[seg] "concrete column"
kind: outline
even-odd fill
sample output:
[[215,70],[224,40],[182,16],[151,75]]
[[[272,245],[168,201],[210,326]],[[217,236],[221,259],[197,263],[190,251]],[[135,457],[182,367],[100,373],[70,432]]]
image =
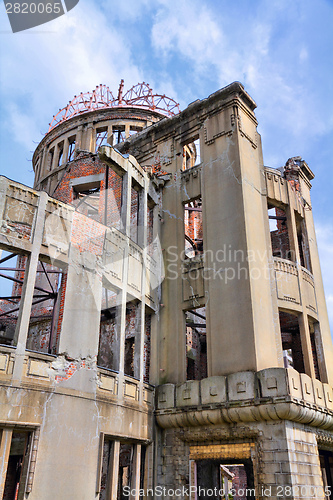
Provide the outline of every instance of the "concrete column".
[[[232,135],[221,135],[208,144],[203,134],[200,138],[203,168],[202,175],[203,225],[204,251],[209,252],[205,265],[207,269],[206,290],[207,344],[208,376],[226,375],[238,371],[255,371],[274,366],[279,366],[278,351],[276,345],[273,304],[271,297],[271,281],[266,229],[267,208],[261,181],[263,174],[263,168],[255,118],[250,109],[244,110],[240,103],[220,111],[220,116],[210,120],[204,125],[210,134],[217,134],[216,123],[225,123],[232,131]],[[243,131],[246,126],[246,135]]]
[[132,179],[130,169],[123,175],[122,190],[122,199],[121,216],[121,220],[122,232],[130,238],[131,206],[131,187]]
[[[179,172],[182,168],[182,155],[183,147],[179,137],[174,139],[174,155],[171,163],[167,168],[175,174],[169,181],[163,193],[163,206],[161,214],[162,221],[161,228],[161,238],[166,274],[166,278],[163,284],[162,291],[160,314],[160,323],[158,336],[159,366],[153,362],[158,372],[160,384],[167,383],[182,383],[186,378],[186,353],[185,330],[185,316],[182,309],[183,297],[182,269],[181,254],[184,249],[185,238],[184,233],[184,208],[182,202],[182,194],[179,188]],[[160,144],[160,150],[163,151],[164,145]]]
[[[313,357],[308,319],[305,308],[303,308],[303,313],[299,317],[299,325],[303,357],[305,373],[312,378],[316,378],[315,373]],[[300,281],[302,280],[302,276],[300,273]],[[300,286],[301,290],[302,292],[302,288]]]
[[146,326],[145,323],[145,302],[146,280],[146,267],[147,245],[147,199],[148,183],[145,181],[145,187],[140,191],[138,220],[139,224],[139,245],[143,247],[142,275],[141,284],[141,299],[140,316],[140,341],[139,358],[140,362],[139,367],[139,374],[140,382],[143,383],[144,375],[144,346]]
[[80,124],[77,128],[77,132],[75,141],[76,141],[75,145],[75,149],[82,149],[82,144],[83,126],[81,125]]
[[117,309],[117,325],[118,337],[119,347],[118,345],[119,352],[118,357],[119,355],[119,386],[122,387],[122,383],[124,374],[124,365],[125,343],[126,316],[127,293],[128,271],[128,246],[126,245],[124,252],[123,272],[123,276],[122,289],[119,293],[119,305]]
[[4,489],[6,477],[8,462],[10,451],[13,429],[4,428],[1,432],[0,451],[0,458],[1,456],[0,465],[0,498],[3,498]]
[[108,477],[109,481],[107,487],[107,494],[106,496],[108,500],[117,500],[118,481],[119,467],[119,461],[120,441],[114,441],[112,448],[112,455],[110,460]]
[[112,126],[113,125],[109,125],[108,127],[107,134],[107,139],[108,145],[109,143],[112,147],[113,143]]
[[93,153],[95,152],[95,143],[94,132],[94,128],[92,123],[89,123],[87,127],[85,144],[83,149],[85,149]]
[[[300,264],[301,261],[300,256],[297,233],[296,221],[295,216],[294,209],[290,203],[286,210],[286,211],[288,234],[290,245],[290,249],[292,252],[292,256],[294,261]],[[288,189],[289,194],[291,190],[289,183],[287,183]],[[290,195],[289,198],[290,200]]]
[[50,171],[53,171],[57,166],[58,154],[57,156],[58,150],[58,146],[54,146],[54,151],[52,161],[50,165]]
[[45,149],[46,148],[43,148],[40,157],[40,161],[35,172],[35,185],[38,184],[40,179],[42,175],[44,163]]
[[134,446],[134,451],[133,466],[131,483],[130,488],[131,486],[131,490],[135,490],[136,494],[130,496],[130,500],[139,500],[140,498],[139,494],[140,484],[140,476],[141,454],[141,446],[142,445],[138,444]]
[[125,124],[125,138],[127,139],[130,135],[130,126],[129,124]]
[[138,222],[138,240],[137,242],[140,247],[145,248],[147,244],[147,192],[144,188],[139,191],[139,199]]
[[69,139],[67,138],[64,139],[63,151],[63,155],[62,164],[65,163],[67,163],[68,159],[69,141]]
[[35,185],[39,184],[40,180],[44,175],[46,170],[47,156],[47,150],[44,146],[42,153],[41,161],[38,178],[35,175]]
[[42,242],[46,207],[48,199],[47,193],[41,192],[33,232],[33,239],[32,252],[28,258],[26,267],[19,313],[14,337],[17,341],[13,373],[13,380],[17,381],[21,380],[25,353],[27,336],[29,328],[31,310],[33,299],[35,280],[36,282],[36,275],[39,259],[40,247]]

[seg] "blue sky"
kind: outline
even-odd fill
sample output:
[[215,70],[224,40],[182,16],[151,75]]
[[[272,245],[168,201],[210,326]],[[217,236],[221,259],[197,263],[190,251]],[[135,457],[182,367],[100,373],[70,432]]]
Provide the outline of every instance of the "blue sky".
[[280,167],[291,156],[302,155],[316,175],[313,182],[312,197],[323,274],[331,325],[333,325],[333,210],[332,202],[333,114],[333,0],[327,0],[171,0],[128,0],[124,2],[105,0],[80,0],[79,4],[66,15],[44,25],[12,35],[3,2],[0,6],[0,28],[1,108],[0,135],[1,173],[22,183],[33,185],[33,176],[31,162],[32,152],[47,130],[53,115],[79,92],[91,90],[101,83],[107,84],[116,94],[121,77],[125,80],[125,89],[145,80],[155,91],[177,99],[183,110],[192,100],[200,99],[235,80],[241,81],[259,106],[256,112],[263,141],[264,162],[267,166]]

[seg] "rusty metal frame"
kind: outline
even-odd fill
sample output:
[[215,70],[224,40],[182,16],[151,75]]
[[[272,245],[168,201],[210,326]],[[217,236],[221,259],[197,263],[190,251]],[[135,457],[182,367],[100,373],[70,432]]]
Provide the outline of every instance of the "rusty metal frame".
[[124,80],[121,80],[117,97],[116,99],[107,85],[100,84],[93,91],[84,93],[81,92],[79,96],[75,96],[65,107],[59,110],[50,123],[48,132],[61,123],[73,117],[87,112],[105,108],[122,107],[135,107],[149,109],[170,117],[180,112],[180,108],[178,103],[164,94],[162,95],[154,93],[148,84],[144,82],[138,84],[134,86],[123,95]]

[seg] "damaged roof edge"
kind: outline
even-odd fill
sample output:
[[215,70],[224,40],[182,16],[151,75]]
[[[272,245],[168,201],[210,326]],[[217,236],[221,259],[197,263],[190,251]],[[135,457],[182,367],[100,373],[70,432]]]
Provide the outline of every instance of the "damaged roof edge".
[[175,124],[183,118],[194,113],[198,113],[203,107],[212,104],[216,101],[220,101],[228,97],[233,94],[237,94],[249,108],[252,112],[257,106],[255,102],[245,90],[243,85],[240,82],[236,81],[229,85],[218,90],[203,100],[197,100],[191,103],[182,111],[178,114],[170,118],[166,117],[141,131],[119,144],[117,146],[118,151],[122,153],[128,152],[130,146],[136,142],[139,138],[141,139],[152,133],[152,130],[157,129],[168,123],[168,125]]

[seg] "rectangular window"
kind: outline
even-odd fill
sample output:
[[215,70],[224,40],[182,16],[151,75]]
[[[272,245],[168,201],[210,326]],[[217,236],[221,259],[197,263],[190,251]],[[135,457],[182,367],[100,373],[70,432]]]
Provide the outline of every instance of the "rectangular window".
[[293,261],[296,261],[294,253],[291,250],[288,230],[286,212],[281,208],[268,206],[268,211],[269,223],[271,240],[273,256],[276,257]]
[[55,150],[54,147],[53,148],[49,150],[47,160],[47,170],[50,171],[51,171],[53,163],[54,155]]
[[118,126],[118,125],[112,127],[113,142],[111,143],[114,145],[124,141],[126,137],[125,136],[125,126]]
[[201,196],[200,198],[184,204],[184,221],[185,243],[185,258],[192,258],[203,253],[203,230],[202,207],[202,201]]
[[61,166],[63,162],[64,158],[63,157],[64,147],[64,143],[62,140],[62,142],[58,144],[57,149],[58,158],[57,162],[57,166]]
[[62,278],[62,269],[40,261],[38,265],[35,282],[34,297],[31,310],[29,328],[27,338],[26,348],[35,352],[50,353],[54,354],[57,350],[58,336],[61,326],[59,323],[60,301],[67,283]]
[[326,496],[324,497],[328,500],[333,500],[333,452],[328,450],[319,450],[319,454],[321,471],[322,475],[324,490]]
[[100,367],[119,371],[118,361],[119,341],[119,335],[117,321],[118,310],[117,303],[117,292],[103,287],[102,292],[101,317],[100,322],[99,350],[98,353],[97,363]]
[[[20,498],[24,498],[24,493],[31,491],[32,477],[28,477],[29,470],[28,470],[31,451],[31,446],[33,438],[33,432],[29,432],[21,430],[14,430],[11,435],[11,441],[8,459],[4,488],[3,497],[4,500],[15,500]],[[8,431],[4,430],[3,433]]]
[[108,139],[108,128],[106,127],[102,127],[104,128],[100,128],[96,129],[95,151],[97,153],[100,147],[104,145],[109,145],[107,141]]
[[69,143],[68,156],[67,161],[69,162],[73,160],[74,160],[75,147],[76,143],[76,136],[73,136],[68,139]]
[[295,369],[300,373],[305,373],[303,354],[302,349],[298,316],[280,311],[279,316],[284,361],[284,365],[286,368],[291,367]]
[[139,233],[138,235],[139,214],[139,205],[140,195],[139,193],[140,189],[139,187],[132,178],[131,197],[131,204],[130,227],[130,238],[136,243],[138,243],[138,239]]
[[89,217],[98,222],[100,222],[99,205],[100,207],[100,184],[98,181],[96,187],[92,187],[83,185],[79,186],[73,186],[73,205],[78,212]]
[[301,265],[307,269],[312,272],[310,256],[309,247],[308,237],[304,220],[300,217],[298,213],[295,212],[296,227],[297,233],[298,245]]
[[134,445],[125,443],[120,443],[119,460],[118,490],[117,500],[128,500],[128,495],[126,495],[126,489],[124,490],[125,487],[132,487],[133,464],[134,450]]
[[186,374],[187,380],[200,380],[207,377],[207,356],[206,333],[206,310],[204,306],[200,308],[192,309],[185,313],[186,325],[186,368],[187,372]]
[[200,164],[201,163],[200,148],[200,141],[198,136],[197,138],[183,146],[183,161],[182,170],[187,170],[191,168]]
[[[102,435],[100,443],[100,451],[97,483],[97,493],[99,493],[99,500],[110,500],[115,492],[111,491],[112,485],[117,484],[117,500],[128,500],[127,488],[134,488],[134,456],[136,452],[136,445],[126,442],[113,441],[109,438]],[[144,461],[145,454],[141,455],[139,484],[143,483]],[[117,479],[111,476],[117,473]]]
[[153,245],[154,231],[153,222],[154,224],[154,207],[155,205],[153,201],[148,197],[147,210],[147,250],[149,255],[153,255],[154,251]]
[[139,371],[140,367],[140,351],[141,329],[141,303],[134,301],[132,302],[127,302],[126,309],[125,343],[124,364],[124,371],[125,375],[131,376],[136,378],[140,377]]

